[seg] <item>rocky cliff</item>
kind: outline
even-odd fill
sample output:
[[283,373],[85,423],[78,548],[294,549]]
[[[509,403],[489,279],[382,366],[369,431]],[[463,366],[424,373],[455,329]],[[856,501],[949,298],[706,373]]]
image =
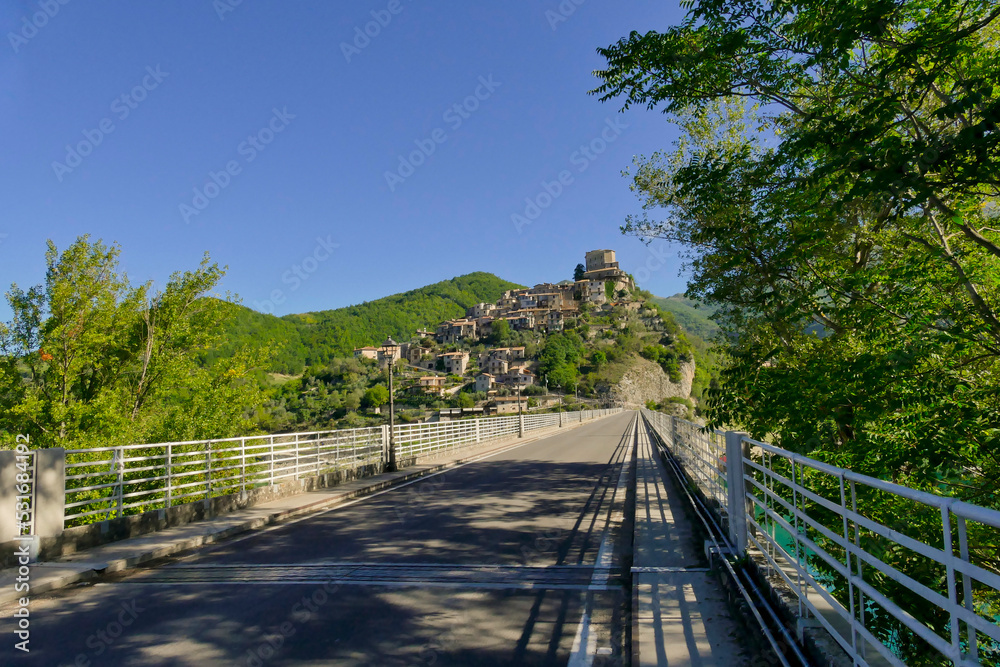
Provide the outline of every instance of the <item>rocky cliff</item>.
[[620,380],[610,391],[612,397],[616,400],[624,402],[627,408],[636,408],[644,405],[649,400],[659,402],[668,397],[689,398],[695,371],[695,365],[693,361],[681,365],[680,369],[681,379],[680,383],[673,383],[668,376],[657,363],[637,356],[632,365],[624,374]]

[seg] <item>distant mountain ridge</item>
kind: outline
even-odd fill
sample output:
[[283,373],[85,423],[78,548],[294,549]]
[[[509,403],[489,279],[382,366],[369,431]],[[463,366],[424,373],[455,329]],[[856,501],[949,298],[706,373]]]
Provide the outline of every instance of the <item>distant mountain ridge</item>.
[[336,357],[350,356],[355,348],[377,344],[389,336],[405,342],[419,329],[434,330],[440,322],[463,316],[467,308],[481,302],[496,302],[506,290],[524,287],[486,272],[475,272],[415,289],[348,307],[275,317],[241,306],[233,306],[237,311],[227,334],[227,343],[210,353],[207,360],[225,356],[241,345],[249,342],[272,340],[281,347],[269,371],[296,375],[306,367],[326,363]]

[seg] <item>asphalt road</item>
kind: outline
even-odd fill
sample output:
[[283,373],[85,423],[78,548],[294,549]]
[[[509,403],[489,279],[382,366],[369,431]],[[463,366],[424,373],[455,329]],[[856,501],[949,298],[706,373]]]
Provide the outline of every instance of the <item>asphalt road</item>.
[[4,665],[375,665],[574,665],[589,645],[597,665],[623,665],[625,613],[630,598],[621,581],[622,557],[628,566],[631,526],[621,526],[625,475],[631,474],[631,424],[636,414],[625,412],[339,508],[156,563],[152,566],[31,600],[31,654],[15,651],[13,606],[0,610],[0,662]]

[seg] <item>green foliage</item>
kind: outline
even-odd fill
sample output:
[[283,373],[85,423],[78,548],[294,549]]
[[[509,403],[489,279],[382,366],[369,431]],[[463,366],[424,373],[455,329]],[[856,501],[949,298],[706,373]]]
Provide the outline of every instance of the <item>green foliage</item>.
[[676,383],[681,382],[680,365],[678,354],[674,350],[661,345],[651,345],[644,347],[641,351],[641,356],[659,364],[663,370],[669,377],[671,382]]
[[228,357],[206,364],[203,354],[217,346],[232,311],[231,305],[207,296],[225,273],[206,256],[197,270],[173,274],[162,291],[154,291],[150,283],[133,287],[118,269],[119,248],[82,236],[61,253],[50,240],[46,254],[46,283],[24,290],[13,284],[6,295],[14,318],[0,327],[0,432],[28,434],[39,447],[78,447],[230,436],[251,430],[253,410],[263,399],[254,373],[267,359],[267,348],[236,347]]
[[614,281],[605,281],[604,285],[606,298],[610,303],[614,298]]
[[[1000,317],[1000,233],[996,232],[1000,109],[1000,10],[991,2],[830,3],[814,0],[784,6],[704,0],[694,2],[684,22],[663,32],[634,33],[601,52],[609,61],[597,93],[665,110],[683,131],[674,150],[638,159],[632,177],[647,214],[627,219],[623,232],[685,245],[690,297],[718,308],[714,320],[722,327],[721,382],[710,394],[710,419],[713,426],[740,425],[753,435],[869,475],[1000,509]],[[921,639],[878,616],[871,620],[909,665],[936,664]],[[886,549],[878,555],[927,586],[938,587],[941,578],[902,550]],[[944,636],[949,620],[904,589],[892,594],[928,627]],[[997,571],[1000,555],[996,542],[986,539],[972,544],[973,560]],[[932,544],[939,539],[931,523],[914,517],[914,535]],[[899,510],[889,499],[870,499],[887,518]],[[650,219],[648,211],[664,209],[663,220]]]
[[370,408],[376,408],[389,403],[389,391],[384,385],[378,384],[366,390],[362,399],[362,406]]
[[719,331],[719,326],[710,318],[719,308],[688,298],[682,294],[676,294],[668,298],[650,297],[649,300],[663,311],[670,313],[686,333],[694,335],[706,340],[713,340]]
[[509,322],[505,319],[499,319],[492,322],[491,334],[490,339],[493,344],[501,346],[506,346],[510,345],[512,335],[512,331]]
[[539,374],[545,376],[550,387],[560,388],[566,391],[574,391],[578,381],[578,375],[577,364],[583,359],[584,347],[583,341],[577,333],[572,331],[554,334],[548,337],[539,357]]
[[583,279],[586,271],[585,265],[581,263],[576,265],[573,276],[574,276],[574,281],[579,281]]

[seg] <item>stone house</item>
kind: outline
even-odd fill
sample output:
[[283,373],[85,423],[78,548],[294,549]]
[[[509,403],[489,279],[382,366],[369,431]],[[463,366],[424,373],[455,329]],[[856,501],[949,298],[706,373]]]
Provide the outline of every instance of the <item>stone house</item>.
[[431,394],[437,394],[439,395],[443,393],[446,380],[446,378],[442,376],[426,376],[418,379],[418,386],[424,393]]
[[484,372],[476,376],[475,381],[475,388],[477,392],[488,392],[494,389],[495,378],[492,374]]
[[469,352],[451,352],[438,355],[438,359],[443,361],[445,371],[451,374],[458,375],[462,375],[465,373],[469,359]]

